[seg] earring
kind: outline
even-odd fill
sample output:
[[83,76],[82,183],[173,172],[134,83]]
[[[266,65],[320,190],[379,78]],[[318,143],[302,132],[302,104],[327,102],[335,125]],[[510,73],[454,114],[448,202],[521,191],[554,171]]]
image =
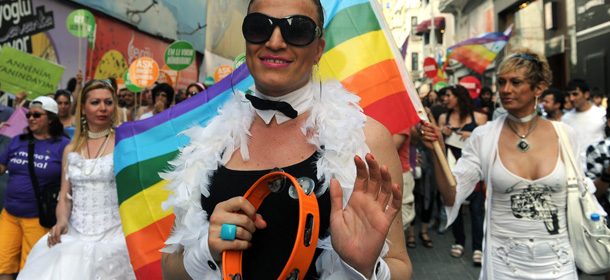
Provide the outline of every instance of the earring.
[[539,106],[538,100],[538,96],[536,96],[535,99],[535,106],[534,108],[536,113],[539,115],[543,114],[543,110],[542,106]]

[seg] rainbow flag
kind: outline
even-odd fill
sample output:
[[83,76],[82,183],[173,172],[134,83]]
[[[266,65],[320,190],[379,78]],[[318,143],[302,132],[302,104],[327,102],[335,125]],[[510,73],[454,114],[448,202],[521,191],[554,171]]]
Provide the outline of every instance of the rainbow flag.
[[[128,122],[117,128],[117,132],[114,157],[121,217],[132,264],[138,279],[162,279],[160,262],[161,251],[173,225],[174,216],[171,210],[163,211],[160,206],[170,193],[164,189],[167,182],[159,177],[158,173],[166,169],[168,162],[178,154],[178,148],[188,144],[189,138],[178,133],[194,125],[204,125],[217,114],[218,108],[233,95],[232,83],[235,90],[246,91],[253,86],[253,80],[244,63],[234,73],[207,90],[151,118],[135,122]],[[392,38],[377,3],[373,0],[333,1],[322,1],[328,16],[325,37],[327,41],[325,53],[320,64],[321,78],[335,78],[361,97],[360,103],[365,113],[383,123],[393,133],[404,130],[425,117],[423,108],[410,81],[399,50]]]
[[512,35],[513,29],[513,25],[510,25],[504,33],[496,32],[485,33],[473,38],[464,41],[448,48],[445,62],[442,68],[443,73],[450,59],[453,59],[461,63],[465,66],[475,71],[480,74],[482,74],[490,63],[494,60],[497,55],[504,47]]

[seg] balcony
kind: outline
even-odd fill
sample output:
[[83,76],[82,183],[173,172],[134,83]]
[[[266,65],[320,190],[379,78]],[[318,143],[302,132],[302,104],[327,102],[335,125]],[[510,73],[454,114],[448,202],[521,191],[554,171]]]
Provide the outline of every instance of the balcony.
[[439,4],[439,11],[442,13],[447,13],[456,14],[459,12],[465,13],[472,9],[478,5],[484,2],[484,0],[441,0]]
[[[422,21],[417,27],[416,30],[416,35],[421,35],[424,33],[428,33],[431,28],[432,22],[430,19]],[[445,27],[445,18],[443,17],[435,17],[434,19],[434,23],[435,29],[439,30],[443,30]]]

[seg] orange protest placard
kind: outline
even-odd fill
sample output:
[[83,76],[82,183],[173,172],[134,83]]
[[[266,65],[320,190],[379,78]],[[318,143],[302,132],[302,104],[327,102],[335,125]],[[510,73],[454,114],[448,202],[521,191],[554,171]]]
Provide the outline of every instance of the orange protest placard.
[[224,65],[222,66],[220,66],[214,73],[214,78],[215,82],[218,82],[227,76],[230,75],[233,70],[232,67]]
[[133,83],[136,86],[143,88],[152,85],[156,81],[159,74],[159,67],[157,63],[151,58],[146,57],[142,57],[134,61],[129,68],[129,78]]

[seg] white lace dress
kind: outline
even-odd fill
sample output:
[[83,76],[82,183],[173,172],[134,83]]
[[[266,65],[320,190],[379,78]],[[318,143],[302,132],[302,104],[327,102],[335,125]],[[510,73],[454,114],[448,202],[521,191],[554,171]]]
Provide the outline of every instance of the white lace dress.
[[73,206],[69,224],[69,232],[61,237],[62,242],[50,248],[46,245],[48,234],[39,240],[28,256],[24,269],[18,274],[18,279],[118,279],[136,279],[130,261],[119,214],[118,202],[112,154],[100,158],[96,163],[94,159],[85,159],[77,153],[68,154],[68,167],[67,178],[71,181]]

